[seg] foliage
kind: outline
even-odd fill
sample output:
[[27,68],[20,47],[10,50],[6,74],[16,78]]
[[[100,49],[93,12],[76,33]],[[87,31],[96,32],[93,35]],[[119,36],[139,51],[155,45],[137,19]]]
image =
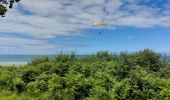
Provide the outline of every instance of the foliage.
[[137,52],[131,53],[123,52],[119,54],[113,54],[106,51],[99,52],[95,55],[84,56],[82,57],[77,57],[74,52],[70,54],[65,54],[61,53],[52,58],[45,57],[41,58],[37,58],[24,67],[0,67],[0,96],[2,100],[14,100],[12,99],[23,100],[31,99],[38,100],[145,100],[149,99],[156,100],[170,100],[170,66],[168,61],[160,55],[149,49],[145,49],[145,50]]
[[5,14],[7,10],[6,6],[9,6],[9,8],[13,8],[13,4],[20,1],[21,0],[0,0],[0,16],[2,16],[2,18]]
[[4,15],[5,14],[7,10],[6,7],[4,7],[1,3],[0,5],[0,15]]

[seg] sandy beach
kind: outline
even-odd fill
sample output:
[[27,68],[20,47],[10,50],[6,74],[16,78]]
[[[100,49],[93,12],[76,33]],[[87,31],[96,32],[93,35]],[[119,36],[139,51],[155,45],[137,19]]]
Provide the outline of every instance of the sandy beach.
[[0,67],[4,67],[15,66],[23,66],[27,64],[27,62],[0,62]]

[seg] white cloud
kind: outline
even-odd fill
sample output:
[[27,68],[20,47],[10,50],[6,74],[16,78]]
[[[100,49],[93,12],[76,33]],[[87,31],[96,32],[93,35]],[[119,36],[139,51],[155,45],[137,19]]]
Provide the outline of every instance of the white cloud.
[[58,51],[62,50],[64,48],[79,48],[88,47],[96,44],[86,43],[79,43],[75,44],[69,43],[63,43],[65,44],[60,43],[56,44],[50,43],[46,40],[42,39],[34,39],[18,37],[9,35],[1,35],[0,38],[0,50],[1,50],[0,54],[54,54]]
[[[15,33],[22,34],[30,36],[34,39],[30,43],[28,39],[5,38],[0,37],[1,42],[0,44],[1,48],[10,48],[8,45],[24,43],[25,44],[21,44],[23,49],[29,48],[34,50],[35,45],[37,45],[37,48],[45,49],[50,48],[56,48],[56,46],[49,44],[48,41],[49,38],[54,38],[60,36],[68,36],[85,34],[84,30],[95,28],[93,26],[94,22],[99,21],[105,21],[109,24],[108,29],[115,29],[118,27],[132,27],[145,28],[157,26],[170,27],[170,10],[169,3],[170,5],[170,0],[165,4],[163,6],[164,8],[158,6],[156,7],[152,7],[148,5],[144,5],[139,3],[140,0],[21,0],[20,4],[16,4],[14,9],[10,10],[4,18],[0,18],[0,34],[9,33]],[[142,2],[149,2],[154,0],[145,0]],[[16,42],[10,42],[14,40]]]
[[[110,27],[108,28],[113,28],[119,26],[119,27],[123,26],[138,27],[144,27],[163,26],[170,27],[170,20],[169,22],[170,17],[168,14],[170,11],[166,10],[166,14],[162,15],[159,12],[159,6],[158,8],[154,8],[146,5],[141,5],[135,0],[73,0],[75,1],[69,0],[23,0],[14,8],[17,8],[17,6],[23,6],[19,9],[14,9],[11,11],[9,11],[5,18],[2,20],[0,20],[0,23],[4,23],[0,25],[0,32],[16,32],[29,35],[35,38],[50,38],[60,36],[66,36],[75,35],[81,33],[82,30],[89,29],[93,28],[93,22],[103,20],[109,23]],[[25,15],[24,16],[23,11],[29,12],[32,15]]]
[[1,51],[0,53],[3,54],[16,54],[14,53],[19,54],[17,53],[22,54],[45,54],[49,53],[48,51],[50,50],[62,48],[62,46],[58,45],[59,46],[47,43],[47,41],[42,40],[26,39],[16,37],[4,36],[2,37],[0,37],[0,47]]

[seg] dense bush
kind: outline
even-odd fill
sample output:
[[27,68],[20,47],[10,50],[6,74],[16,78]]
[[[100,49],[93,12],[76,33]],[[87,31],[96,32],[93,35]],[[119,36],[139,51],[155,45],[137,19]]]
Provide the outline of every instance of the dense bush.
[[95,55],[78,57],[74,54],[76,53],[66,54],[61,53],[53,58],[44,57],[35,59],[27,65],[23,67],[0,67],[0,94],[1,100],[11,100],[15,99],[24,100],[30,99],[45,100],[145,100],[149,99],[156,100],[170,100],[170,66],[168,60],[167,60],[158,54],[149,49],[145,49],[145,50],[137,52],[131,53],[123,52],[119,54],[112,54],[108,52],[99,52]]

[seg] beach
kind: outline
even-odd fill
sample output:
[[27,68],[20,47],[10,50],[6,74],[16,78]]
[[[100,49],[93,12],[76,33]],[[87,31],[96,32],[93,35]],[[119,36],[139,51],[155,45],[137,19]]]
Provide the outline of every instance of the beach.
[[29,62],[0,62],[0,67],[4,67],[15,66],[23,66],[27,64]]
[[40,56],[40,58],[45,56],[52,57],[54,56],[52,55],[0,55],[0,65],[1,67],[16,66],[23,66],[27,64],[29,62],[36,58],[39,58]]

